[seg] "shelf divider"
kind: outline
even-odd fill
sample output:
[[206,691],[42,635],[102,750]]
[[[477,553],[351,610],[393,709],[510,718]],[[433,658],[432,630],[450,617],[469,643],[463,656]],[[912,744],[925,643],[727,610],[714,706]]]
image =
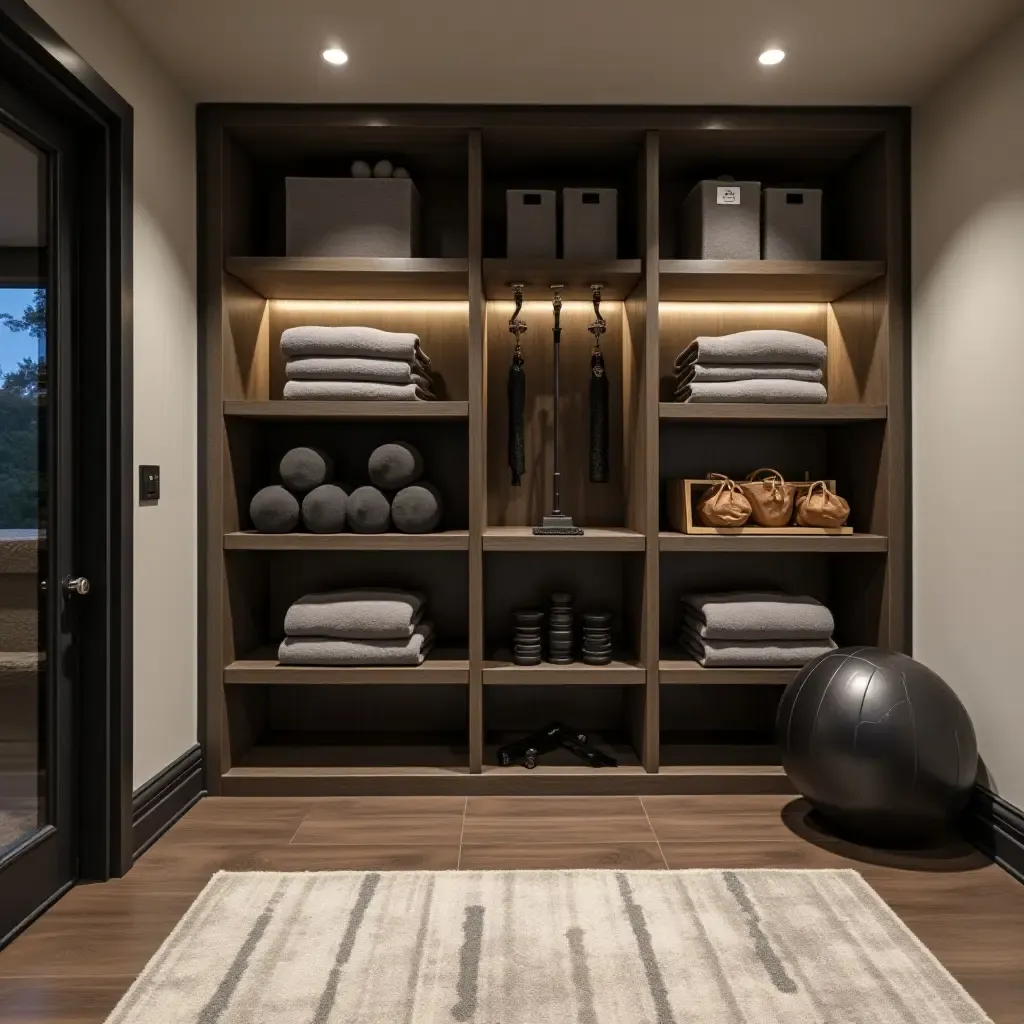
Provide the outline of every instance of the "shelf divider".
[[331,534],[296,533],[278,534],[265,534],[254,531],[233,532],[224,535],[224,550],[271,551],[340,551],[352,550],[375,551],[405,550],[410,551],[469,550],[469,532],[465,530],[451,530],[439,533],[417,534],[390,533],[376,534],[341,533]]
[[814,425],[837,425],[887,420],[888,409],[885,405],[827,404],[816,405],[717,403],[679,403],[663,402],[658,406],[661,422],[740,423],[788,423]]
[[262,420],[403,420],[464,420],[468,418],[469,403],[460,401],[371,401],[304,401],[268,400],[264,401],[224,400],[223,410],[226,417]]
[[887,537],[867,533],[843,535],[793,536],[772,535],[763,537],[744,535],[721,536],[704,534],[698,535],[664,531],[659,534],[659,547],[662,552],[718,552],[841,553],[885,553],[888,548]]
[[534,551],[595,552],[644,551],[646,544],[645,536],[637,531],[621,528],[584,527],[584,534],[580,536],[534,535],[530,526],[491,526],[483,532],[483,547],[485,551]]
[[779,302],[832,302],[885,275],[886,263],[875,261],[810,261],[660,260],[660,301]]

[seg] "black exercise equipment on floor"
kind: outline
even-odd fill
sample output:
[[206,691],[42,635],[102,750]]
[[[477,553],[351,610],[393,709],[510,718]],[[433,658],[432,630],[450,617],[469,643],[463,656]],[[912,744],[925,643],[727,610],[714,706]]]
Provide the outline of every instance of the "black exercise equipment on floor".
[[497,752],[499,765],[506,767],[519,764],[528,769],[535,769],[541,756],[559,748],[567,750],[584,762],[595,768],[618,766],[617,759],[594,746],[586,734],[556,722],[542,730],[503,746]]

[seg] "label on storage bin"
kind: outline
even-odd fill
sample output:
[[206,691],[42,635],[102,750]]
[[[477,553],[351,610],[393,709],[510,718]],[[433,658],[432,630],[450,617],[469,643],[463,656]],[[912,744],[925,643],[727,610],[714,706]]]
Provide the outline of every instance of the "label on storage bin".
[[734,186],[719,186],[717,189],[717,205],[741,205],[741,188]]

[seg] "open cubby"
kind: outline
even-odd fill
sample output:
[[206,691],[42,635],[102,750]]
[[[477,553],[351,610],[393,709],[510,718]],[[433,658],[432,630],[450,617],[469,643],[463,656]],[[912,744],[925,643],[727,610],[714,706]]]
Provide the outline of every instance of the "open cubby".
[[[677,650],[678,598],[688,591],[770,586],[814,595],[835,613],[837,643],[908,649],[909,555],[906,186],[907,121],[903,111],[396,107],[212,105],[200,108],[202,292],[201,678],[207,790],[232,794],[777,792],[787,789],[774,745],[774,708],[795,670],[704,669]],[[433,535],[259,535],[250,529],[247,504],[257,487],[276,481],[276,460],[294,444],[324,447],[337,458],[340,479],[364,483],[367,456],[378,443],[405,439],[418,446],[445,501],[445,518]],[[286,257],[284,243],[284,180],[289,175],[345,176],[352,160],[386,158],[409,169],[422,201],[421,250],[414,259]],[[305,592],[365,585],[420,589],[428,595],[438,643],[421,667],[283,667],[275,660],[287,604]],[[726,174],[772,186],[823,188],[823,261],[704,261],[680,258],[680,204],[695,181]],[[283,400],[282,330],[299,324],[360,325],[417,333],[433,363],[438,402],[296,402]],[[725,472],[739,478],[768,465],[793,478],[833,478],[852,507],[852,536],[773,536],[676,534],[665,516],[665,480]],[[673,402],[672,361],[693,338],[757,328],[797,330],[826,342],[828,403],[821,405],[704,405]],[[614,259],[585,262],[562,259],[560,208],[557,258],[525,261],[506,258],[505,190],[574,186],[618,189],[618,249]],[[615,660],[608,666],[515,666],[509,654],[514,608],[544,605],[556,589],[574,593],[577,612],[602,606],[615,612]],[[533,771],[496,765],[496,746],[559,719],[588,731],[617,752],[619,768],[599,771],[554,754]],[[593,284],[603,284],[604,351],[611,387],[609,481],[593,485],[588,478],[588,406]],[[525,285],[526,476],[513,488],[507,463],[507,381],[513,282]],[[584,536],[534,536],[532,529],[551,508],[553,440],[552,285],[562,285],[560,444],[562,509],[584,528]]]

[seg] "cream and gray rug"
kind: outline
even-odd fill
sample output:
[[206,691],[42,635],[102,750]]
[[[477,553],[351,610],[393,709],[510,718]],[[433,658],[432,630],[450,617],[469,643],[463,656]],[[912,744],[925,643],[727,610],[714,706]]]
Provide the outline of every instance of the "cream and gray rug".
[[345,873],[222,873],[215,876],[108,1020],[112,1024],[674,1024],[981,1024],[989,1019],[855,871],[612,871]]

